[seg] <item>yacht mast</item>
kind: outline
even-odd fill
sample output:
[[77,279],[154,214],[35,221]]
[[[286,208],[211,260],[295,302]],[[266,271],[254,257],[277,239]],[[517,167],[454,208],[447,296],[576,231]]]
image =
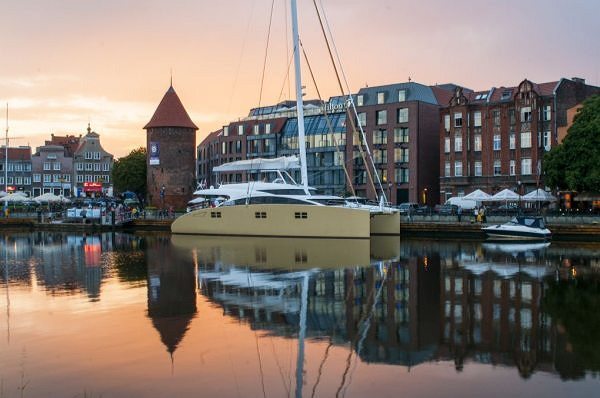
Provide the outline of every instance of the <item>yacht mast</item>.
[[296,83],[296,100],[297,116],[298,136],[301,171],[301,182],[305,192],[307,195],[309,194],[308,187],[307,164],[306,159],[306,148],[305,131],[303,107],[303,99],[300,62],[299,41],[296,0],[291,0],[291,9],[292,29],[294,52],[295,77]]

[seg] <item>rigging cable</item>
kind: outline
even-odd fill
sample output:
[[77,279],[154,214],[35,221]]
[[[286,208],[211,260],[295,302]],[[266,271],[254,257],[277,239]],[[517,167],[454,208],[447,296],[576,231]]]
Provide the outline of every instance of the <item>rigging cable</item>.
[[[329,40],[325,30],[319,9],[315,0],[313,2],[319,21],[323,35],[334,70],[342,95],[346,95],[342,84],[336,63],[334,59]],[[358,120],[358,114],[356,110],[348,84],[335,43],[323,8],[321,3],[321,6],[331,41],[342,73],[348,94],[348,99],[354,114],[353,116]],[[364,131],[360,123],[358,126],[365,145],[366,151],[370,160],[371,166],[375,172],[377,170],[374,163],[373,157],[370,151]],[[365,167],[370,184],[375,194],[377,200],[379,200],[379,194],[374,184],[374,180],[369,167]],[[384,190],[379,177],[379,173],[374,172],[382,195],[385,201],[387,201]],[[354,122],[354,118],[350,118],[349,122],[351,127],[352,137],[357,132],[356,125]],[[366,166],[368,165],[364,153],[362,145],[358,145],[359,152]]]
[[[333,143],[336,148],[336,154],[342,153],[339,149],[339,144],[336,140],[333,127],[326,108],[325,103],[321,95],[311,66],[306,52],[301,41],[300,46],[302,50],[310,74],[317,93],[319,99],[321,103],[324,108],[323,112],[328,129],[332,135]],[[352,194],[352,196],[356,196],[353,183],[346,167],[346,163],[342,161],[342,167],[346,178],[349,184]]]
[[275,0],[272,0],[272,2],[270,12],[270,16],[267,35],[267,41],[265,50],[265,54],[263,64],[261,80],[259,98],[258,104],[258,108],[260,108],[261,104],[263,89],[264,85],[264,81],[266,66],[266,64],[268,56],[268,52],[270,37],[272,22],[273,16],[274,4]]

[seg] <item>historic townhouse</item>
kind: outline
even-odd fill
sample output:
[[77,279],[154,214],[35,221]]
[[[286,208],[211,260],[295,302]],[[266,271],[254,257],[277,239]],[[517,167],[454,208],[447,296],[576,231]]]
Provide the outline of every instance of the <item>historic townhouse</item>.
[[539,187],[543,187],[543,154],[558,144],[558,131],[568,124],[567,110],[579,103],[589,96],[600,92],[600,88],[587,85],[583,79],[574,78],[538,84],[525,79],[517,87],[502,87],[476,92],[456,87],[448,106],[442,110],[439,136],[440,154],[440,200],[442,204],[448,197],[465,195],[477,188],[492,194],[506,188],[525,194]]
[[67,152],[63,146],[57,145],[45,145],[36,148],[36,152],[32,157],[32,193],[33,197],[47,193],[51,193],[57,195],[71,196],[73,193],[72,176],[73,178],[73,158],[67,155]]
[[112,184],[110,179],[113,163],[113,155],[104,150],[100,143],[100,136],[95,132],[93,132],[88,123],[87,134],[80,138],[77,148],[73,153],[74,177],[74,193],[78,196],[100,196],[108,194],[112,194]]
[[7,192],[22,192],[31,196],[32,192],[32,180],[31,176],[32,168],[32,161],[31,148],[28,146],[22,146],[18,147],[9,147],[8,152],[6,147],[0,148],[0,190]]

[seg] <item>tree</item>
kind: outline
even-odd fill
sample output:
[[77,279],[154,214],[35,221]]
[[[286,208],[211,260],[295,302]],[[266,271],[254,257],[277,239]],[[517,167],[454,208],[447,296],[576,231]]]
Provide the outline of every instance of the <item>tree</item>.
[[145,148],[141,147],[130,152],[130,154],[115,161],[113,168],[112,175],[113,182],[116,192],[121,193],[129,190],[135,193],[140,200],[146,197],[147,187],[146,179],[147,169],[146,165],[147,153]]
[[576,115],[570,129],[562,144],[554,148],[544,156],[544,169],[546,185],[553,188],[565,189],[577,191],[597,191],[600,187],[600,95],[596,95],[586,100]]

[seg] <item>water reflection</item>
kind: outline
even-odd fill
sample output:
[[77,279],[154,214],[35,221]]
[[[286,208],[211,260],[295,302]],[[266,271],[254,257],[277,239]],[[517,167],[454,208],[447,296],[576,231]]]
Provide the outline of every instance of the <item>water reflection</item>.
[[[139,339],[154,338],[167,354],[159,350],[165,361],[183,357],[184,366],[193,367],[186,355],[194,357],[200,345],[211,347],[221,344],[217,341],[194,341],[194,328],[215,328],[220,320],[196,322],[196,318],[216,307],[226,319],[234,320],[241,339],[246,330],[258,332],[261,339],[280,338],[295,344],[296,396],[327,388],[331,395],[343,395],[359,384],[357,373],[368,371],[358,364],[395,365],[378,370],[392,373],[395,366],[409,369],[435,363],[451,363],[457,376],[470,368],[500,366],[522,380],[542,374],[567,380],[588,380],[600,370],[600,346],[595,336],[600,320],[599,245],[527,244],[494,244],[477,242],[401,241],[396,237],[365,240],[262,239],[173,236],[166,234],[135,235],[115,233],[81,234],[38,232],[0,235],[0,251],[3,262],[2,283],[6,308],[6,334],[10,336],[11,289],[18,290],[20,299],[39,291],[50,297],[84,297],[88,317],[118,289],[143,290],[147,330],[139,330]],[[305,355],[305,341],[312,346],[327,344],[324,353],[314,356],[314,349]],[[336,377],[324,377],[328,368],[337,370]],[[141,360],[148,354],[140,351],[133,355]],[[9,364],[8,359],[0,359],[0,366]],[[128,302],[112,304],[127,307]]]

